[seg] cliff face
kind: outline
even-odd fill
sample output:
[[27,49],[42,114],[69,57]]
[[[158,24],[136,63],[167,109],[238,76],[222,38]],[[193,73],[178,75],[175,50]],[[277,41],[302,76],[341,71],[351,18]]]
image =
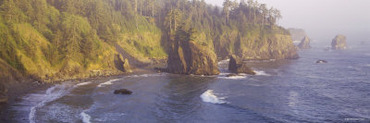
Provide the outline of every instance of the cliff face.
[[187,32],[183,30],[180,30],[176,35],[176,37],[174,41],[173,40],[172,48],[169,54],[168,58],[168,62],[167,71],[171,73],[182,74],[208,75],[215,75],[219,74],[219,72],[217,64],[217,58],[215,53],[211,50],[206,47],[196,43],[197,42],[199,42],[193,40],[197,38],[192,36],[196,35],[193,33],[195,32]]
[[310,43],[311,41],[306,35],[301,41],[299,45],[297,46],[301,49],[310,49],[311,48]]
[[332,41],[331,46],[332,44],[332,49],[338,50],[342,50],[347,48],[346,37],[343,35],[337,35]]

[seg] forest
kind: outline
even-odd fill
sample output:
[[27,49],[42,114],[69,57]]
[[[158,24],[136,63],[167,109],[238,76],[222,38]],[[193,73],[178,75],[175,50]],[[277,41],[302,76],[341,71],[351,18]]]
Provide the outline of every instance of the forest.
[[[173,42],[177,37],[188,38],[193,38],[196,43],[216,54],[220,60],[231,54],[236,54],[244,59],[279,59],[295,57],[294,55],[287,53],[294,49],[289,32],[277,24],[278,20],[282,18],[280,11],[274,8],[268,8],[266,4],[262,4],[252,0],[236,2],[236,1],[225,0],[222,7],[209,5],[203,0],[73,0],[0,0],[0,77],[9,79],[9,76],[31,76],[44,80],[62,80],[68,78],[84,78],[94,76],[117,74],[121,72],[114,67],[114,61],[116,54],[126,54],[137,61],[132,65],[152,64],[159,60],[167,59]],[[186,36],[190,32],[192,37]]]

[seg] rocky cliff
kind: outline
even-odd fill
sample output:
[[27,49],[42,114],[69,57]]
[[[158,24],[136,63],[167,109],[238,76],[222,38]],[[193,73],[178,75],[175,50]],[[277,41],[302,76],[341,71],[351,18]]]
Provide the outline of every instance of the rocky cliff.
[[347,48],[346,37],[343,35],[338,35],[332,40],[331,47],[332,45],[332,49],[338,50],[342,50]]
[[301,49],[310,49],[311,48],[310,43],[311,41],[306,35],[301,41],[299,45],[297,46]]
[[177,32],[175,40],[172,41],[172,48],[170,52],[168,57],[168,61],[167,72],[179,74],[184,74],[207,75],[215,75],[219,74],[219,70],[217,64],[217,58],[216,54],[205,46],[203,46],[195,42],[199,42],[193,39],[197,39],[198,38],[194,37],[195,33],[191,29],[188,31],[180,30]]

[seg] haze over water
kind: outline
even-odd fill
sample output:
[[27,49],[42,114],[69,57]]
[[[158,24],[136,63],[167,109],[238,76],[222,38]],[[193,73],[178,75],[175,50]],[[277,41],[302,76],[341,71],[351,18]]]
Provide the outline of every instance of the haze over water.
[[[288,28],[301,28],[307,31],[308,36],[315,40],[325,42],[329,44],[332,39],[338,34],[342,34],[347,36],[349,44],[355,44],[361,41],[365,41],[370,43],[370,36],[369,38],[370,30],[370,0],[258,0],[259,3],[266,3],[267,6],[276,8],[280,10],[282,14],[283,18],[279,21],[281,26]],[[224,0],[206,0],[206,2],[216,5],[221,6]]]

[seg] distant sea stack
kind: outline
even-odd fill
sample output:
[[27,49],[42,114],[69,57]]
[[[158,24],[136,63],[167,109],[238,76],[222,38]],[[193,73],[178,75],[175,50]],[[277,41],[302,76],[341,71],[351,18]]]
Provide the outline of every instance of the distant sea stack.
[[200,45],[193,40],[196,39],[193,34],[196,33],[191,29],[188,31],[180,30],[176,35],[176,37],[172,45],[173,46],[170,52],[169,51],[167,70],[165,71],[172,73],[179,74],[183,74],[206,75],[216,75],[220,73],[218,68],[217,61],[217,57],[215,53],[211,50],[204,46]]
[[332,41],[331,46],[332,44],[332,49],[338,50],[342,50],[347,48],[346,37],[343,35],[337,35]]
[[301,49],[310,49],[311,48],[310,43],[311,41],[306,35],[301,41],[299,45],[297,46]]

